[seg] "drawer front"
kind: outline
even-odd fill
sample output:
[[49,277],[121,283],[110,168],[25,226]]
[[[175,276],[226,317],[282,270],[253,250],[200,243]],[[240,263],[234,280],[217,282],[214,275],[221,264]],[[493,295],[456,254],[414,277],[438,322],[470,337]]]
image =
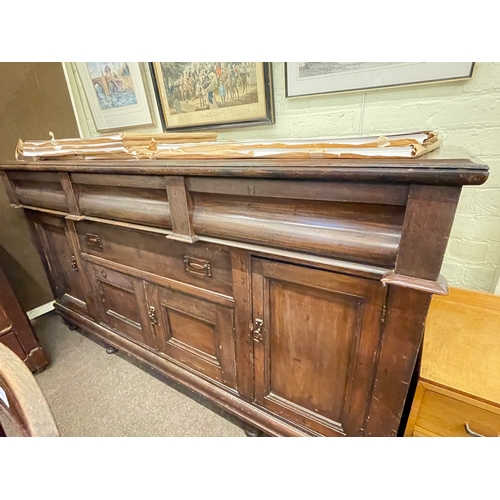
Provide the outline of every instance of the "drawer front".
[[430,434],[441,436],[458,437],[465,437],[474,435],[474,433],[491,437],[500,435],[500,414],[495,413],[439,393],[427,389],[424,394],[415,427],[415,432],[419,433]]
[[76,224],[82,252],[126,266],[217,293],[232,297],[233,292],[230,253],[221,246],[200,242],[191,244],[170,240],[163,235],[148,233],[96,223],[84,221]]

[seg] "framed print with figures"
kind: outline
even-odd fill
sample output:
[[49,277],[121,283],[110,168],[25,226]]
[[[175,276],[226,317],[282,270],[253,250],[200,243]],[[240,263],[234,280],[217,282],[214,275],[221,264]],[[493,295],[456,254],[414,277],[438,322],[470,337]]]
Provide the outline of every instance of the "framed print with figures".
[[179,129],[195,129],[231,127],[274,123],[274,113],[271,63],[253,62],[154,62],[150,65],[164,130]]
[[375,89],[388,87],[471,78],[475,63],[437,62],[424,63],[418,62],[290,62],[285,64],[286,96],[288,98],[330,93]]
[[96,129],[100,131],[150,125],[153,121],[146,94],[139,63],[135,62],[80,62],[76,65],[83,89],[95,123]]

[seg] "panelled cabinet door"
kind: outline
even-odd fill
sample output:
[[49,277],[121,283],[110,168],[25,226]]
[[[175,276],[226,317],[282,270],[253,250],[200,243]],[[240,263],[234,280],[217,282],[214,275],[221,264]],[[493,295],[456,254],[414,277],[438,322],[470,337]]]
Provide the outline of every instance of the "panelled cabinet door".
[[371,393],[381,330],[381,318],[386,292],[380,282],[319,270],[254,258],[252,263],[253,323],[255,402],[289,420],[322,435],[361,435]]
[[235,344],[234,333],[234,309],[197,297],[151,284],[146,283],[149,304],[154,304],[150,309],[150,314],[154,317],[156,344],[157,350],[177,362],[226,386],[236,388]]
[[151,321],[148,317],[146,299],[142,280],[127,275],[98,265],[86,263],[98,306],[100,324],[136,342],[154,348]]
[[89,317],[81,275],[81,271],[77,265],[75,253],[72,249],[65,220],[59,217],[42,214],[30,214],[30,218],[35,228],[39,243],[39,251],[47,269],[49,278],[55,298],[62,304]]

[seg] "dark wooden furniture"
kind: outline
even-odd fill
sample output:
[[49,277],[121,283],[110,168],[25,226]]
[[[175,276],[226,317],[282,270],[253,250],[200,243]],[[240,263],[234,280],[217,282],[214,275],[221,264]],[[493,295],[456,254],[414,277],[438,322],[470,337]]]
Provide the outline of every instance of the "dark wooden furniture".
[[110,345],[141,360],[240,417],[245,422],[271,435],[396,436],[432,293],[447,293],[439,274],[462,185],[484,183],[489,169],[462,154],[444,151],[413,160],[255,160],[45,162],[2,165],[11,203],[26,210],[55,295],[57,312],[68,321],[96,335]]
[[31,371],[36,372],[46,367],[49,362],[36,336],[26,315],[22,309],[2,269],[0,267],[0,342],[6,346],[19,356],[25,363]]
[[0,343],[0,437],[10,436],[15,437],[23,436],[28,437],[58,437],[59,433],[50,409],[33,375],[14,352]]

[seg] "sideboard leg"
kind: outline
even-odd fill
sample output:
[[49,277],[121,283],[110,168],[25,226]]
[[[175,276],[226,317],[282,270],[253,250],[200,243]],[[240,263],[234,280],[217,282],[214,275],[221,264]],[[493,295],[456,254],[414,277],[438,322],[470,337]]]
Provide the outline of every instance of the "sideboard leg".
[[247,437],[261,437],[263,434],[263,432],[256,428],[250,425],[244,424],[243,429]]
[[118,348],[117,350],[115,347],[108,345],[106,347],[106,353],[112,355],[110,354],[114,354],[118,352]]
[[67,327],[68,329],[73,331],[78,329],[79,327],[76,325],[72,323],[64,318],[61,318],[63,322]]

